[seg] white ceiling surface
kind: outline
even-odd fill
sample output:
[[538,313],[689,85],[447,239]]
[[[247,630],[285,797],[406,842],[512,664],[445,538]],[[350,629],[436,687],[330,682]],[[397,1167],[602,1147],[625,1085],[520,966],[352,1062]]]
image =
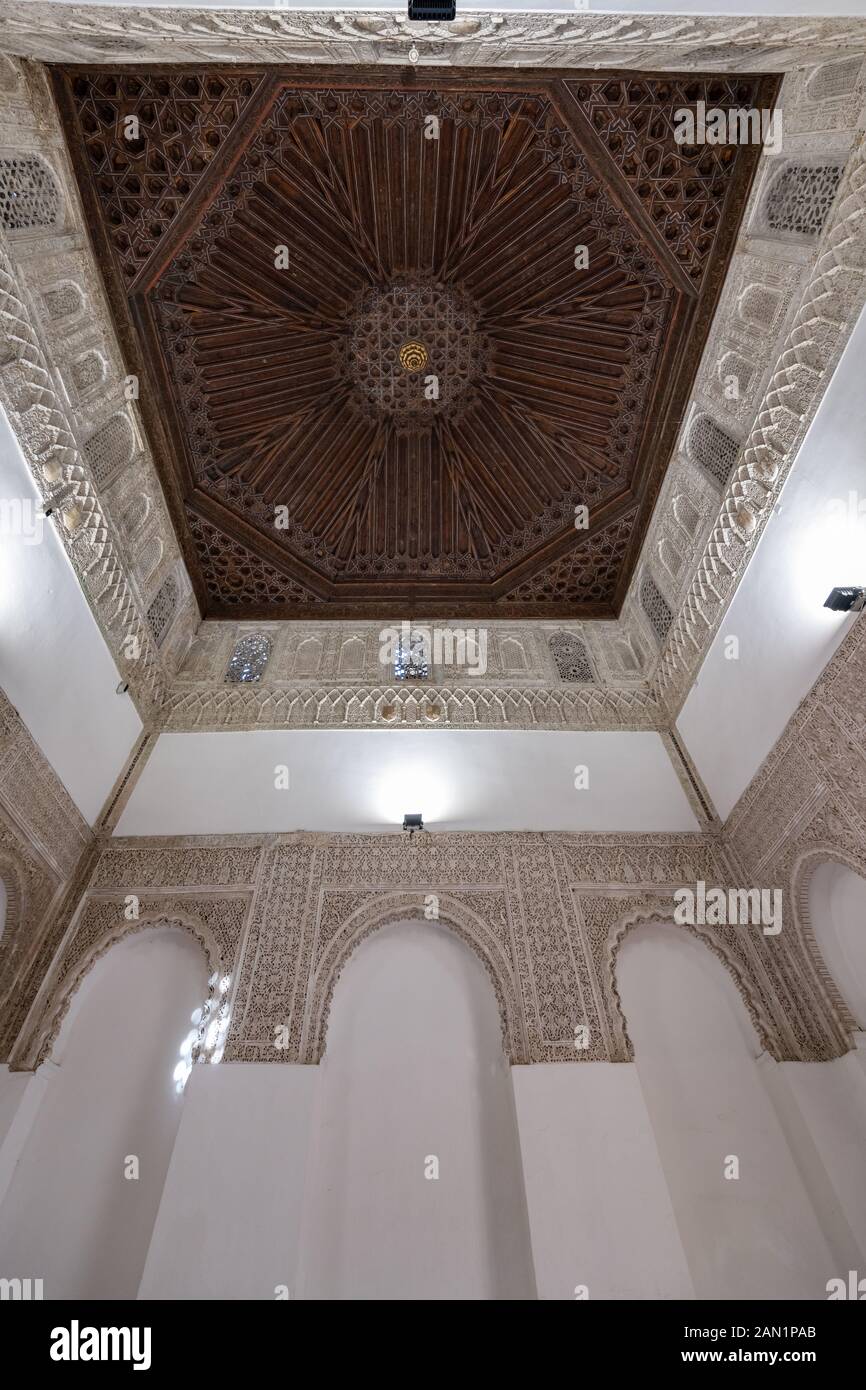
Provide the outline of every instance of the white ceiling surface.
[[[51,520],[42,520],[41,540],[35,540],[40,498],[5,415],[0,408],[0,602],[0,685],[89,823],[94,822],[142,727],[129,696],[115,694],[120,676],[88,606]],[[24,516],[30,535],[22,534],[15,517]]]
[[[762,16],[809,16],[825,18],[836,16],[856,16],[866,14],[866,0],[590,0],[585,4],[572,0],[493,0],[489,3],[473,0],[469,4],[457,0],[457,16],[479,12],[508,13],[572,13],[583,10],[597,13]],[[239,9],[316,11],[407,12],[407,0],[340,0],[336,3],[327,3],[323,0],[296,0],[291,4],[264,4],[259,0],[163,0],[155,4],[129,3],[123,7],[139,10],[154,8],[189,9]],[[90,4],[118,7],[118,0],[89,0]],[[69,5],[80,5],[81,0],[61,0]]]
[[[562,732],[429,730],[336,730],[175,733],[161,734],[117,826],[117,835],[162,835],[310,830],[357,832],[398,830],[405,812],[420,812],[431,830],[693,831],[699,828],[659,735],[651,732]],[[583,764],[589,769],[589,788],[575,790],[575,768]],[[281,765],[289,769],[289,790],[275,788],[275,769]]]
[[[722,818],[726,817],[854,621],[866,620],[824,609],[823,602],[835,585],[866,584],[866,395],[863,364],[866,359],[866,312],[860,318],[782,492],[779,512],[770,519],[678,720],[678,727]],[[725,659],[725,638],[739,637],[739,660]]]

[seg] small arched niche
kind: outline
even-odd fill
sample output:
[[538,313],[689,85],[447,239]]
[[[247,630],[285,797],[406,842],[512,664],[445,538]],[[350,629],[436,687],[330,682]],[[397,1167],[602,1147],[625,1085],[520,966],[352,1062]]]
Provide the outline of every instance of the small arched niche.
[[318,1122],[314,1137],[304,1258],[306,1299],[533,1299],[535,1291],[511,1080],[503,1048],[501,1019],[493,986],[480,960],[458,937],[437,922],[404,922],[384,926],[359,944],[336,984],[330,1009],[325,1056],[321,1065]]
[[811,876],[808,893],[810,919],[818,947],[832,978],[860,1029],[866,1030],[866,879],[845,865],[834,862],[824,862],[817,866]]
[[155,926],[125,937],[95,962],[74,995],[53,1048],[44,1095],[0,1213],[0,1267],[43,1279],[45,1299],[135,1299],[182,1110],[174,1074],[193,1010],[206,998],[208,969],[205,953],[189,931]]
[[833,1258],[756,1062],[762,1047],[733,976],[707,944],[679,926],[646,922],[631,930],[617,954],[616,977],[636,1066],[674,1208],[678,1227],[698,1299],[737,1299],[826,1298],[826,1282],[833,1274]]

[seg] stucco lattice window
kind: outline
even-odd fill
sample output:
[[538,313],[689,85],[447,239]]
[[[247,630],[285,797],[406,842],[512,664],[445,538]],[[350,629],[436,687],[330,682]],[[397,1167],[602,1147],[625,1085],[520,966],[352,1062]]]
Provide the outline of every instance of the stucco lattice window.
[[52,172],[39,156],[25,156],[0,158],[0,223],[8,231],[19,231],[56,225],[60,207],[60,196]]
[[560,632],[552,635],[548,642],[560,677],[563,681],[578,683],[592,683],[594,678],[585,643],[573,633]]
[[271,653],[272,643],[271,638],[263,634],[248,634],[238,641],[228,664],[225,679],[227,683],[244,683],[261,681]]
[[664,641],[670,629],[673,619],[671,610],[651,576],[646,576],[643,580],[640,587],[640,598],[641,604],[660,643]]

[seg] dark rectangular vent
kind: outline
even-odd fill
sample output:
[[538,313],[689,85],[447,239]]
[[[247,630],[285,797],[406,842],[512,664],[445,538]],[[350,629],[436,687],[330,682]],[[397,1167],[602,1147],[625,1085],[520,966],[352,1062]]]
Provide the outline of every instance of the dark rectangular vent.
[[427,0],[408,0],[408,17],[410,21],[450,21],[455,19],[456,13],[456,2],[451,4],[443,3],[431,3]]

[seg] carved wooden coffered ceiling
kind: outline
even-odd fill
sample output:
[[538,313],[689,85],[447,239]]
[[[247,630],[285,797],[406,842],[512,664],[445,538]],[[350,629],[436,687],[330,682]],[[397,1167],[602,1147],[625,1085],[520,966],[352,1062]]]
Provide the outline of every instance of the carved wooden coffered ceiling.
[[[684,410],[760,152],[757,146],[681,146],[674,141],[674,111],[703,99],[709,107],[772,107],[778,79],[478,72],[318,69],[55,69],[55,86],[98,254],[156,453],[172,514],[202,606],[209,615],[372,617],[401,603],[435,616],[612,617],[623,600]],[[588,508],[588,527],[575,526],[575,508]]]

